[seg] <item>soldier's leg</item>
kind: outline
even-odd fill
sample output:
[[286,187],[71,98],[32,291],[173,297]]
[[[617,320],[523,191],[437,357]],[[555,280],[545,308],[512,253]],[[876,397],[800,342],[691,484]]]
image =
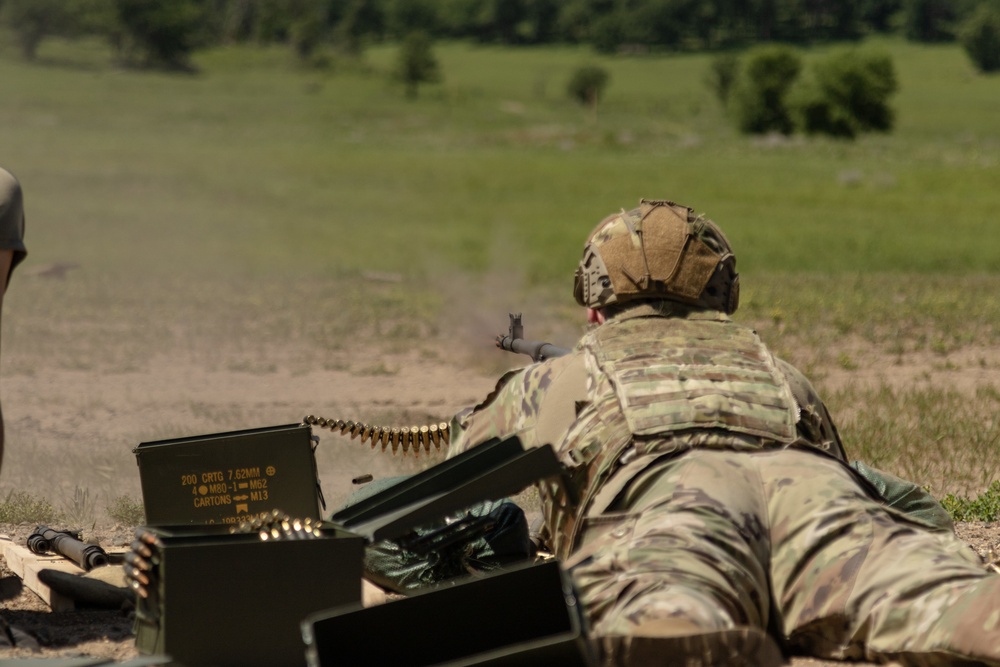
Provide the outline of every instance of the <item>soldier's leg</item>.
[[[603,640],[602,650],[613,664],[645,665],[649,656],[663,656],[665,651],[681,651],[690,664],[779,664],[783,658],[766,633],[769,609],[766,538],[761,518],[767,514],[761,486],[746,453],[695,450],[663,464],[631,485],[613,508],[621,513],[593,517],[584,533],[582,552],[593,552],[593,556],[572,571],[590,620],[593,635]],[[686,641],[662,642],[666,637],[688,637]]]
[[962,664],[963,660],[975,664],[1000,665],[1000,577],[987,574],[975,554],[951,533],[931,533],[889,511],[870,498],[853,476],[839,463],[808,452],[791,450],[759,454],[769,496],[772,546],[771,571],[774,598],[784,633],[793,649],[821,657],[894,660],[913,665]]

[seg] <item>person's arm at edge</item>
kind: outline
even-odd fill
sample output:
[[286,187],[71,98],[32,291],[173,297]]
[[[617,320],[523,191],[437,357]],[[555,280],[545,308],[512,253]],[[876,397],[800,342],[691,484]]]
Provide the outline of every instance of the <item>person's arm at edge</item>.
[[[2,289],[0,289],[0,325],[2,325],[2,318],[3,298],[5,294],[9,276],[12,266],[14,254],[14,250],[10,249],[0,249],[0,276],[3,276],[3,280]],[[4,425],[2,413],[2,407],[0,407],[0,469],[2,469],[5,439],[4,430]]]

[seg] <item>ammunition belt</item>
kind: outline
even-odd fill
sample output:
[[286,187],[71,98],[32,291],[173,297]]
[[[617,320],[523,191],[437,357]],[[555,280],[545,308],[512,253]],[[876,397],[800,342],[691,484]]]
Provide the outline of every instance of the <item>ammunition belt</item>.
[[328,428],[332,431],[338,431],[343,435],[349,435],[352,439],[360,437],[362,443],[370,440],[373,450],[379,442],[383,451],[390,447],[395,455],[401,448],[404,454],[412,450],[416,456],[422,448],[428,454],[432,445],[439,451],[443,445],[449,445],[450,429],[447,421],[436,424],[398,428],[394,427],[373,426],[367,423],[330,419],[308,415],[302,421],[307,425]]
[[273,510],[258,515],[230,527],[230,534],[245,533],[257,533],[261,541],[293,540],[310,539],[322,537],[322,533],[318,522],[308,517],[301,519],[292,517],[277,510]]

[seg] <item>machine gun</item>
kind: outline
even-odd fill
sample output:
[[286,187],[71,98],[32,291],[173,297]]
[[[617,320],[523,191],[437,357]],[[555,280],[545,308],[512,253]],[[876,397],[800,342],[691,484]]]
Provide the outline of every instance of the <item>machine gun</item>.
[[515,353],[529,355],[535,363],[551,358],[563,356],[569,353],[569,349],[556,346],[546,342],[525,340],[521,313],[509,313],[509,334],[496,336],[496,346],[501,349]]
[[[403,664],[419,667],[450,664],[510,667],[529,665],[559,665],[567,667],[594,667],[598,662],[586,634],[586,622],[571,579],[555,559],[541,562],[524,561],[489,572],[477,572],[465,578],[443,581],[401,598],[376,606],[346,605],[309,615],[300,624],[310,667],[333,667],[346,664],[362,667]],[[490,440],[390,486],[335,513],[330,520],[373,545],[383,540],[394,540],[417,552],[438,553],[452,549],[490,530],[490,519],[466,514],[442,528],[413,539],[413,528],[458,515],[475,503],[512,496],[530,484],[545,480],[565,485],[567,472],[550,446],[525,449],[516,437]],[[373,633],[392,627],[393,641],[383,641]],[[413,619],[448,619],[427,626]]]
[[88,544],[82,541],[82,536],[79,532],[70,530],[58,531],[47,526],[41,525],[28,537],[27,545],[33,553],[42,555],[52,551],[75,562],[84,570],[89,571],[95,567],[108,565],[110,561],[108,554],[98,545]]
[[[401,450],[404,455],[411,451],[417,456],[421,450],[430,453],[432,445],[438,450],[443,446],[447,447],[450,439],[450,425],[446,422],[408,427],[396,427],[373,425],[356,421],[306,415],[302,420],[305,425],[326,428],[344,435],[349,435],[352,440],[359,437],[361,442],[370,442],[373,449],[380,444],[383,452],[390,446],[394,455]],[[509,313],[509,330],[507,334],[496,336],[496,346],[503,350],[530,356],[535,363],[568,354],[570,349],[539,341],[525,340],[521,313]],[[368,480],[362,477],[354,483],[363,483]]]

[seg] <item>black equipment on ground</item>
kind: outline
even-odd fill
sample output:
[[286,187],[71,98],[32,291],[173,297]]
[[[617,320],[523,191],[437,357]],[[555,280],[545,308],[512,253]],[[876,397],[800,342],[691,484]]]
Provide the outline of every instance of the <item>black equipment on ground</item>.
[[27,540],[27,546],[33,553],[42,555],[51,552],[56,553],[71,560],[87,571],[100,566],[108,565],[110,560],[108,555],[101,546],[84,542],[79,531],[66,530],[62,531],[55,530],[47,526],[42,525],[37,527]]

